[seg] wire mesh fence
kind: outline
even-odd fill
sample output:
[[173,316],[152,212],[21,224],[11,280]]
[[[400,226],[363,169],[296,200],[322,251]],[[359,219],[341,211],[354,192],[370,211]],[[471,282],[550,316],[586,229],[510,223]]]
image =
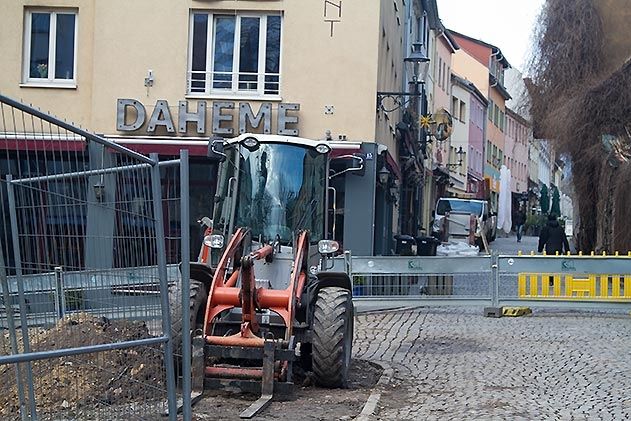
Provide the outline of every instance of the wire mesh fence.
[[175,398],[172,346],[169,340],[168,284],[182,282],[177,265],[181,260],[181,234],[180,189],[165,174],[179,172],[178,162],[157,163],[157,157],[147,157],[128,150],[32,108],[0,96],[0,285],[1,289],[0,390],[0,418],[9,419],[156,419],[168,408],[174,418]]

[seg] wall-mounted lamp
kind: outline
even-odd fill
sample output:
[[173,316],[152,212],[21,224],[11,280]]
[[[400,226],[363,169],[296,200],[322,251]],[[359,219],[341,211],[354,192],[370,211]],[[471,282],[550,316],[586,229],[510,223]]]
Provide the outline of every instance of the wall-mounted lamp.
[[392,185],[391,187],[390,185],[389,191],[391,198],[396,199],[398,195],[399,191],[399,189],[397,185]]
[[385,164],[379,171],[378,173],[379,181],[383,186],[387,186],[390,177],[390,173],[386,167]]
[[[419,89],[419,84],[424,84],[429,70],[430,59],[422,53],[419,43],[414,43],[413,48],[413,52],[403,60],[405,72],[408,78],[409,83],[413,85],[413,92],[377,92],[377,111],[383,111],[387,113],[398,109],[406,105],[411,99],[422,95]],[[387,108],[384,105],[384,101],[387,97],[393,100],[393,108]]]
[[458,156],[458,162],[456,163],[448,163],[447,162],[446,167],[450,168],[454,167],[461,167],[463,162],[463,157],[466,153],[462,148],[460,145],[458,149],[456,152],[456,153]]

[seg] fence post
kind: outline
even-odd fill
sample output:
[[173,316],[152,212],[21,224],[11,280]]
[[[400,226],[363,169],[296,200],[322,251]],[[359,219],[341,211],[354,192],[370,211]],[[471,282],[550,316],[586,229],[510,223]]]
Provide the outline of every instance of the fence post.
[[191,392],[192,387],[191,370],[191,347],[187,344],[191,344],[190,307],[190,257],[189,204],[189,160],[188,150],[180,150],[180,193],[181,215],[181,284],[182,292],[181,296],[182,314],[182,376],[183,420],[191,420]]
[[500,281],[499,266],[499,258],[498,254],[494,253],[492,255],[492,276],[493,280],[492,297],[492,307],[498,307],[499,297],[499,285]]
[[55,286],[55,302],[57,313],[58,319],[62,319],[65,315],[66,311],[65,312],[66,307],[64,287],[63,274],[63,269],[60,265],[54,268]]
[[502,309],[499,305],[499,285],[500,281],[499,266],[499,255],[494,252],[491,255],[491,278],[490,282],[491,292],[491,307],[484,307],[484,317],[493,317],[497,318],[502,317]]
[[[12,237],[18,294],[18,298],[20,310],[20,320],[21,326],[23,347],[24,353],[30,353],[30,345],[28,329],[28,323],[22,275],[22,267],[19,238],[14,186],[12,175],[8,174],[6,177],[7,185],[7,191]],[[30,407],[30,411],[31,419],[37,420],[37,416],[32,367],[31,362],[27,362],[26,367]]]
[[150,157],[156,162],[151,170],[152,195],[154,218],[156,237],[156,247],[158,271],[158,275],[160,284],[161,298],[162,326],[163,333],[168,339],[165,345],[165,360],[167,387],[167,397],[169,420],[176,421],[176,399],[175,388],[173,348],[171,329],[171,322],[168,295],[168,285],[166,263],[165,238],[163,220],[160,168],[157,163],[159,159],[157,154],[153,153]]
[[[2,288],[2,297],[4,302],[11,346],[11,350],[13,354],[18,354],[19,350],[17,340],[17,332],[14,319],[13,309],[11,302],[9,286],[6,273],[2,243],[0,237],[0,288]],[[28,420],[28,415],[26,411],[24,395],[24,390],[22,378],[21,365],[17,363],[15,364],[17,388],[20,412],[22,420]]]

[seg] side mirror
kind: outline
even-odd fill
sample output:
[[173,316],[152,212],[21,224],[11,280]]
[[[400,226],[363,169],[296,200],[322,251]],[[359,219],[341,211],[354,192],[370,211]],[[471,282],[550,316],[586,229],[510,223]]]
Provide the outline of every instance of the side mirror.
[[207,157],[214,162],[224,162],[226,159],[226,155],[224,152],[224,147],[223,138],[211,138],[208,145]]

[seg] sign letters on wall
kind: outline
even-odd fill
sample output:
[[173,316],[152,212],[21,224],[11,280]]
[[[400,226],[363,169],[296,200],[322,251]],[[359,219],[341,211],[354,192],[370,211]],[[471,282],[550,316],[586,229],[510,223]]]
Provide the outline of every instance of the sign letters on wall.
[[[252,110],[250,103],[239,103],[237,111],[238,118],[234,116],[235,103],[227,101],[212,102],[212,134],[227,136],[235,135],[235,123],[238,123],[238,134],[261,128],[264,134],[271,134],[272,128],[273,109],[271,103],[262,103],[257,113]],[[140,130],[146,125],[146,133],[155,133],[157,128],[162,128],[168,133],[176,133],[175,121],[166,100],[157,100],[153,110],[147,121],[147,111],[145,107],[140,101],[133,99],[117,99],[117,131],[132,132]],[[177,126],[177,133],[186,134],[190,124],[195,126],[196,133],[200,135],[206,134],[206,117],[209,106],[206,101],[198,101],[196,108],[192,110],[187,100],[178,101]],[[279,103],[276,113],[276,134],[298,136],[300,132],[298,128],[299,118],[295,113],[300,110],[300,104],[290,103]]]

